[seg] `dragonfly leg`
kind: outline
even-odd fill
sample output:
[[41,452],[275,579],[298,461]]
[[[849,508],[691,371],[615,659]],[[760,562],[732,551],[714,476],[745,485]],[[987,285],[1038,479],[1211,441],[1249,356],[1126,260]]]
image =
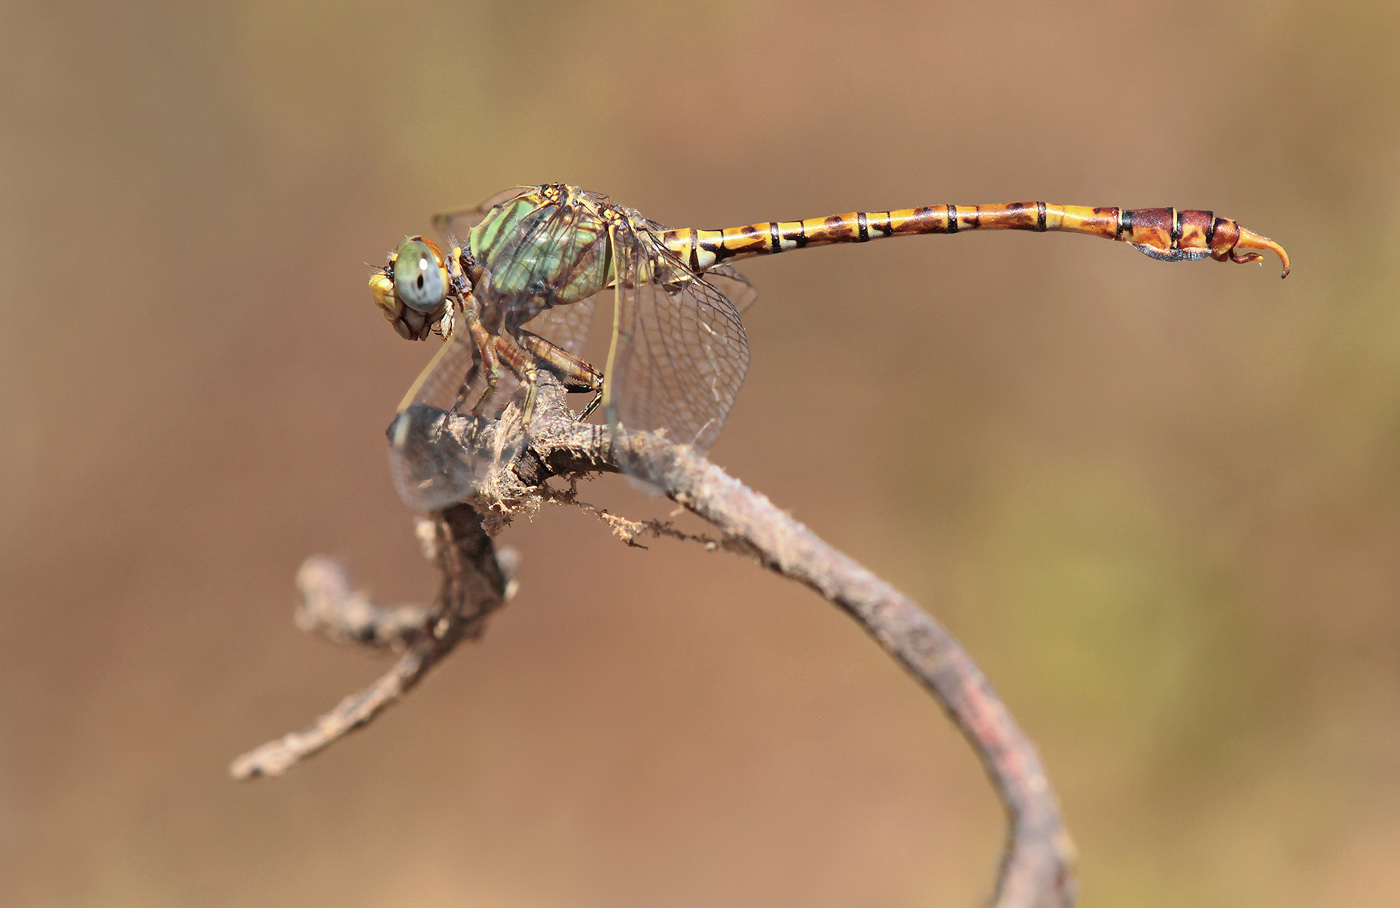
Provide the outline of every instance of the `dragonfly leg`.
[[591,392],[595,395],[580,415],[579,420],[585,419],[596,409],[602,398],[603,376],[589,363],[537,335],[522,329],[518,331],[520,345],[548,369],[560,378],[567,392],[576,393]]
[[496,357],[519,379],[526,392],[522,408],[522,421],[527,427],[532,417],[538,387],[538,372],[535,361],[529,353],[506,335],[495,335],[491,337]]
[[[493,397],[500,374],[500,363],[494,342],[494,338],[482,325],[473,312],[468,317],[468,325],[479,362],[479,369],[485,378],[485,386],[478,400],[471,410],[471,416],[480,416]],[[470,381],[463,384],[459,397],[458,405],[464,402]]]
[[578,417],[578,421],[584,421],[594,412],[601,402],[603,397],[602,388],[600,387]]
[[[447,410],[447,414],[456,414],[466,399],[471,386],[479,370],[478,363],[474,361],[465,374],[461,382],[455,399],[451,407]],[[433,441],[439,440],[448,427],[445,419],[439,422]]]
[[465,374],[459,388],[458,393],[449,413],[457,413],[466,401],[470,388],[476,377],[479,370],[479,364],[474,361]]

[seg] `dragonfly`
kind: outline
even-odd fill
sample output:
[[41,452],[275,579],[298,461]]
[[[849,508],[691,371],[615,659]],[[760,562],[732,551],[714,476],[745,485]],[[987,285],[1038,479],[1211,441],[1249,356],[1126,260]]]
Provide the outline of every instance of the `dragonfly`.
[[[496,467],[516,457],[527,442],[542,370],[552,374],[569,393],[591,395],[577,417],[584,420],[600,408],[607,426],[662,433],[668,440],[706,452],[718,437],[748,369],[749,347],[740,314],[758,295],[732,262],[812,247],[905,236],[990,230],[1061,231],[1122,241],[1154,259],[1171,262],[1205,259],[1246,264],[1276,253],[1285,278],[1292,267],[1283,246],[1211,211],[1062,205],[1038,201],[981,205],[940,205],[876,212],[861,211],[793,221],[770,221],[717,230],[667,228],[598,193],[563,184],[514,187],[470,209],[439,214],[432,219],[445,244],[422,235],[405,238],[369,280],[373,299],[400,336],[413,341],[440,335],[443,344],[409,390],[389,431],[391,469],[400,497],[411,507],[433,511],[474,495]],[[600,305],[611,325],[601,369],[583,358],[584,341]]]

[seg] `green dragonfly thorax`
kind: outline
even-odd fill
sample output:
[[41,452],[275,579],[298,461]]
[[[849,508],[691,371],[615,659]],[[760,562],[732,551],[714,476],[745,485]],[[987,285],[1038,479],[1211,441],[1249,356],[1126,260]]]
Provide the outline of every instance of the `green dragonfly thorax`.
[[470,255],[491,279],[489,297],[505,308],[518,324],[549,308],[582,301],[608,286],[613,277],[613,257],[610,252],[609,227],[602,210],[585,196],[571,198],[576,191],[565,187],[544,187],[493,208],[469,234]]

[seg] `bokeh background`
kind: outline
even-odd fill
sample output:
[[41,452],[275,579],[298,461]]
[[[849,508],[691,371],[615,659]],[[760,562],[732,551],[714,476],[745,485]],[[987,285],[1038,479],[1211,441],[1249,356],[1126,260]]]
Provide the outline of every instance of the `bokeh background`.
[[[667,542],[629,551],[581,512],[549,509],[502,537],[523,554],[521,595],[402,706],[283,779],[238,785],[224,774],[234,755],[307,722],[388,664],[297,633],[291,622],[294,570],[311,553],[335,554],[383,601],[423,600],[437,583],[386,476],[383,427],[430,350],[395,338],[365,292],[369,269],[438,208],[473,203],[509,185],[559,180],[593,188],[669,224],[714,227],[864,208],[1019,200],[1211,208],[1287,245],[1296,271],[1281,284],[1276,266],[1162,265],[1115,244],[1064,235],[978,234],[816,250],[747,266],[763,296],[747,318],[754,364],[714,458],[922,603],[966,642],[1039,745],[1079,847],[1085,905],[1400,905],[1400,261],[1395,252],[1400,123],[1400,7],[1390,3],[965,4],[265,2],[234,4],[7,4],[0,67],[0,299],[0,902],[20,906],[703,906],[975,905],[989,892],[1004,821],[977,762],[928,697],[831,606],[741,560]],[[584,497],[636,516],[666,511],[613,478],[588,485]]]

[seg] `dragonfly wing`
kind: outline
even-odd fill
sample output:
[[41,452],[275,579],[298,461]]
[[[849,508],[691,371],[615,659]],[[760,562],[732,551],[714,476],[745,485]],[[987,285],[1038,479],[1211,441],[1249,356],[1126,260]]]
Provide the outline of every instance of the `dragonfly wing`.
[[514,459],[527,440],[518,423],[518,408],[512,411],[517,417],[502,419],[503,412],[515,397],[519,382],[507,371],[502,371],[493,400],[480,416],[466,415],[485,385],[466,331],[450,340],[429,365],[416,393],[403,407],[388,430],[391,475],[401,499],[413,509],[436,510],[470,497],[497,465]]
[[[736,311],[741,315],[747,312],[757,299],[758,291],[748,278],[731,265],[721,263],[712,266],[703,272],[705,280],[721,292],[733,305]],[[667,228],[657,222],[643,216],[633,213],[631,221],[639,229],[660,236],[667,232]]]
[[606,290],[577,303],[553,307],[527,322],[524,327],[575,356],[581,356],[591,323],[594,310],[599,297],[605,295],[611,300],[612,290]]
[[725,295],[733,305],[736,311],[741,315],[747,312],[758,298],[758,290],[744,275],[732,266],[725,264],[719,264],[704,271],[704,279]]
[[668,251],[658,236],[644,226],[636,228],[624,223],[614,227],[614,250],[618,263],[615,320],[610,372],[606,376],[609,422],[633,429],[664,431],[669,440],[706,450],[715,442],[746,373],[749,355],[744,329],[734,305],[713,285],[691,271]]
[[431,218],[432,225],[450,245],[464,245],[470,230],[482,221],[490,210],[535,188],[528,186],[517,186],[493,195],[475,207],[450,210],[436,213]]

